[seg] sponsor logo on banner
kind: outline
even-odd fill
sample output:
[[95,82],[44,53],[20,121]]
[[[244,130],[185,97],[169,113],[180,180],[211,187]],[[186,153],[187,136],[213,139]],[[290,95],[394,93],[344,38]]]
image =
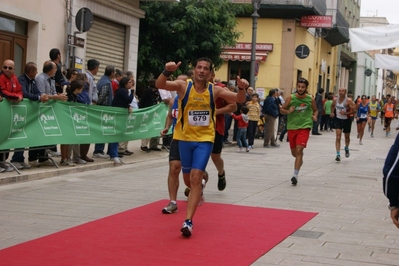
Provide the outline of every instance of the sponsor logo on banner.
[[148,131],[147,122],[148,118],[148,114],[146,113],[145,112],[142,116],[142,118],[141,123],[139,128],[139,132],[146,132]]
[[135,115],[132,113],[130,113],[127,117],[126,123],[126,127],[125,134],[133,134],[134,126],[135,128],[136,119],[136,115]]
[[153,116],[153,120],[154,128],[155,130],[159,130],[163,129],[163,126],[160,119],[160,114],[159,116],[158,112],[154,112]]
[[45,136],[62,136],[62,133],[56,116],[54,110],[52,106],[40,106],[39,109],[39,122],[43,131]]
[[116,113],[111,113],[103,111],[102,113],[101,120],[101,126],[103,134],[104,135],[116,135]]
[[90,135],[90,128],[88,122],[88,118],[87,107],[74,107],[70,106],[70,112],[73,122],[74,129],[77,136]]
[[8,139],[17,139],[26,138],[25,129],[24,129],[26,124],[27,110],[26,106],[20,106],[12,105],[11,108],[12,124],[10,129],[10,133]]

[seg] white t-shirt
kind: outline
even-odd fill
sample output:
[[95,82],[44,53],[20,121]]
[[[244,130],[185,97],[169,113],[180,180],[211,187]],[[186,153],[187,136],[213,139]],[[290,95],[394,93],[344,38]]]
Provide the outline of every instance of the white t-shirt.
[[170,91],[162,89],[158,89],[158,90],[160,94],[161,99],[164,100],[172,98],[172,95]]

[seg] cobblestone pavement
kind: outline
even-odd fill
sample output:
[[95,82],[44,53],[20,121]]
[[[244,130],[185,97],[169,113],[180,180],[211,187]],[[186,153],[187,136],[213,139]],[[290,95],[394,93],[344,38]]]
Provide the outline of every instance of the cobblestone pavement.
[[[292,187],[290,180],[293,170],[293,162],[287,142],[280,143],[280,148],[264,149],[262,140],[256,140],[255,149],[247,153],[237,153],[237,147],[232,145],[224,148],[223,155],[225,162],[227,186],[224,192],[217,191],[216,169],[210,160],[207,170],[211,176],[205,191],[206,200],[212,202],[317,212],[317,216],[256,261],[253,265],[399,265],[399,232],[390,220],[387,201],[382,192],[382,177],[381,170],[387,153],[397,133],[393,132],[392,137],[386,137],[378,119],[374,139],[366,131],[362,146],[356,138],[356,128],[354,123],[352,130],[351,154],[349,159],[342,156],[341,162],[335,162],[335,132],[322,132],[322,136],[311,136],[304,157],[304,163],[300,172],[298,186]],[[135,154],[124,157],[126,165],[114,167],[110,160],[98,159],[93,163],[82,166],[70,167],[43,167],[21,171],[21,176],[14,172],[0,174],[0,243],[0,249],[20,243],[161,199],[168,198],[166,179],[168,171],[168,154],[165,150],[146,153],[140,151],[140,141],[131,141],[129,147]],[[182,181],[177,199],[184,200]]]

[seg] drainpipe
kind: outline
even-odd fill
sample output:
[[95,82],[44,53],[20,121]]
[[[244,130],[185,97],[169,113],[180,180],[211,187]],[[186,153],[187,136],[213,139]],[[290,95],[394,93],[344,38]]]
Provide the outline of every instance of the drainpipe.
[[[68,40],[68,35],[72,34],[72,12],[73,0],[66,0],[66,5],[67,19],[67,23],[66,28],[67,26],[66,35],[66,40]],[[68,44],[68,42],[66,42],[66,53],[65,64],[66,68],[67,68],[71,67],[70,62],[70,47]]]

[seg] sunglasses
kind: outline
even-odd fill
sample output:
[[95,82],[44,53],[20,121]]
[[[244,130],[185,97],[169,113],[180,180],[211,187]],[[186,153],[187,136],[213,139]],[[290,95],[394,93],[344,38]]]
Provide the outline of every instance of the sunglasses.
[[13,70],[13,67],[9,66],[3,66],[3,69],[5,70],[9,69],[7,70]]

